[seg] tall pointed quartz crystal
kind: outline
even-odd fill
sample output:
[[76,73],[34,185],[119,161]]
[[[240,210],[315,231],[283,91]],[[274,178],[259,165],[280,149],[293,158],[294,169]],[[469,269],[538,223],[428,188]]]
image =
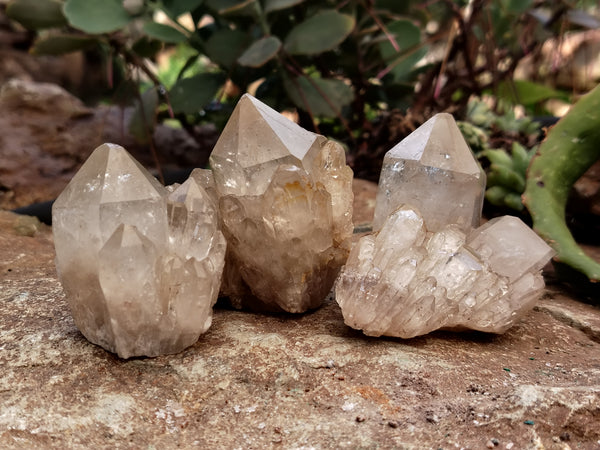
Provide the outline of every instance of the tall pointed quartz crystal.
[[214,149],[210,158],[217,193],[223,230],[228,242],[227,264],[222,291],[237,306],[294,312],[302,312],[320,305],[328,293],[348,253],[348,239],[352,233],[352,170],[346,165],[344,151],[340,145],[303,129],[248,94],[241,98]]
[[104,144],[96,149],[55,202],[53,208],[53,228],[57,259],[57,267],[76,325],[89,340],[123,357],[156,355],[177,352],[194,343],[210,324],[213,305],[217,298],[226,247],[223,236],[219,230],[215,207],[205,191],[191,179],[172,191],[167,190],[121,147],[113,144]]
[[389,151],[385,155],[379,183],[373,228],[378,231],[387,217],[403,204],[411,205],[421,212],[430,231],[437,231],[447,224],[455,224],[465,231],[480,224],[483,196],[486,180],[485,174],[471,152],[452,116],[446,113],[440,113],[430,119]]

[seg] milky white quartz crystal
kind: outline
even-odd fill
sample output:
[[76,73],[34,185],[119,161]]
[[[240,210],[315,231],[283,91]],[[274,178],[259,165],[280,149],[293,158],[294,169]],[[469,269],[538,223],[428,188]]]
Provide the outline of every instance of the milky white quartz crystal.
[[441,113],[434,116],[385,154],[378,188],[373,230],[380,229],[387,217],[403,204],[409,204],[418,209],[425,219],[429,230],[436,231],[451,223],[466,231],[480,224],[486,180],[486,176],[465,141],[452,116],[446,113]]
[[347,257],[352,229],[352,170],[346,165],[344,151],[339,144],[305,130],[247,93],[241,98],[216,145],[210,159],[219,205],[222,229],[228,243],[227,264],[221,293],[228,295],[235,306],[298,313],[319,306],[330,291],[341,266]]
[[422,335],[437,329],[471,329],[494,333],[503,333],[532,308],[544,286],[541,269],[553,255],[551,248],[518,218],[507,216],[492,220],[467,235],[455,224],[446,225],[433,233],[427,230],[425,221],[417,210],[404,206],[390,215],[379,232],[363,237],[353,249],[336,285],[336,299],[341,307],[346,324],[372,336],[385,335],[406,338]]
[[541,269],[553,255],[552,249],[518,218],[507,216],[492,220],[479,228],[485,183],[485,175],[464,140],[451,115],[437,114],[387,153],[385,157],[377,194],[373,234],[362,237],[352,250],[336,284],[335,294],[347,325],[373,336],[383,335],[407,338],[425,334],[437,329],[472,329],[495,333],[503,333],[532,307],[544,287]]
[[226,246],[224,238],[218,228],[217,213],[213,202],[201,186],[191,177],[183,185],[166,189],[121,147],[113,144],[103,144],[95,150],[53,205],[53,228],[58,272],[76,325],[87,339],[124,358],[135,356],[152,356],[178,352],[196,342],[200,334],[209,328],[212,318],[212,307],[216,301],[219,290]]

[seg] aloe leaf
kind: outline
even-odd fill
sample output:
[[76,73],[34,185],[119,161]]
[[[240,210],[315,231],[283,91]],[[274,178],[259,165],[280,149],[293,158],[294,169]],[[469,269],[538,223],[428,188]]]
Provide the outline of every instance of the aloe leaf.
[[526,189],[523,195],[523,200],[532,216],[534,230],[551,245],[557,253],[555,260],[568,265],[587,276],[590,281],[600,281],[600,264],[585,254],[575,241],[566,223],[565,210],[569,192],[574,184],[593,163],[600,159],[600,85],[579,100],[572,108],[550,131],[533,158],[528,170]]

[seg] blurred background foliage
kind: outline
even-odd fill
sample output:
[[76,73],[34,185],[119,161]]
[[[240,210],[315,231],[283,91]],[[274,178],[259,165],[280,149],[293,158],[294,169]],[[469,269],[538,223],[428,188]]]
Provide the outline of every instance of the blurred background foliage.
[[[552,166],[552,150],[558,146],[574,152],[582,150],[560,142],[561,136],[549,137],[536,152],[549,127],[600,80],[600,24],[597,0],[294,0],[8,0],[5,14],[30,33],[29,50],[33,55],[59,55],[82,51],[97,58],[103,82],[92,86],[83,97],[88,104],[100,101],[134,109],[126,124],[136,139],[153,150],[153,133],[158,123],[185,129],[198,142],[205,138],[197,131],[203,123],[223,128],[240,96],[248,92],[303,126],[343,143],[356,177],[377,181],[384,153],[434,114],[445,110],[458,118],[461,130],[488,174],[486,205],[530,219],[522,201],[526,186],[532,186],[527,169],[536,164],[545,176],[566,168]],[[596,126],[582,106],[569,123],[586,125],[574,139],[596,149],[587,137]],[[589,167],[564,154],[570,173],[583,174]],[[527,209],[541,212],[544,224],[546,205],[535,204],[544,195],[529,195]],[[547,219],[551,229],[567,229],[565,214]],[[574,182],[555,181],[548,191],[569,192]],[[585,212],[595,211],[594,202],[600,191],[586,197],[592,206]],[[596,266],[585,275],[596,280],[600,269]],[[558,212],[566,201],[564,195],[556,203]],[[583,228],[590,229],[590,221],[586,219]],[[570,215],[570,225],[578,222]]]
[[[493,191],[487,198],[494,203],[522,210],[518,197],[525,181],[522,160],[541,138],[540,126],[527,117],[548,115],[549,100],[567,103],[592,87],[596,73],[583,80],[564,80],[564,62],[552,54],[569,33],[598,29],[597,2],[587,0],[435,0],[429,1],[361,0],[11,0],[6,8],[9,17],[36,34],[29,51],[39,55],[55,55],[82,50],[102,55],[107,82],[106,102],[135,106],[136,111],[128,123],[131,132],[141,141],[150,141],[155,124],[162,122],[185,128],[193,137],[196,124],[210,123],[223,127],[240,95],[249,92],[279,111],[285,111],[304,127],[345,143],[349,161],[358,177],[376,179],[384,152],[436,112],[447,111],[464,120],[461,126],[470,143],[490,169]],[[498,165],[498,148],[505,152],[505,165]],[[517,115],[513,105],[522,105]],[[517,154],[518,163],[508,163]]]

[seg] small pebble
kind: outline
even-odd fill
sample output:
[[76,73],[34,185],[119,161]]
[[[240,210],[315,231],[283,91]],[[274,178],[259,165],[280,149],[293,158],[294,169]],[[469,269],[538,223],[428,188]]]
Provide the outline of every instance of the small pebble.
[[498,446],[500,442],[499,441],[497,438],[492,438],[491,441],[495,446]]
[[570,441],[570,434],[567,432],[563,432],[559,437],[561,441]]
[[16,233],[21,236],[25,236],[30,237],[34,236],[36,232],[40,229],[41,225],[40,221],[37,217],[31,216],[19,215],[13,225]]
[[396,421],[388,421],[388,426],[390,426],[392,428],[397,428],[399,427],[399,423]]
[[360,415],[356,416],[356,422],[359,422],[360,423],[365,421],[366,419],[363,415]]
[[525,419],[524,424],[529,425],[534,425],[534,421],[530,420],[526,420]]
[[486,447],[490,449],[493,448],[494,448],[494,443],[490,440],[489,439],[486,443]]

